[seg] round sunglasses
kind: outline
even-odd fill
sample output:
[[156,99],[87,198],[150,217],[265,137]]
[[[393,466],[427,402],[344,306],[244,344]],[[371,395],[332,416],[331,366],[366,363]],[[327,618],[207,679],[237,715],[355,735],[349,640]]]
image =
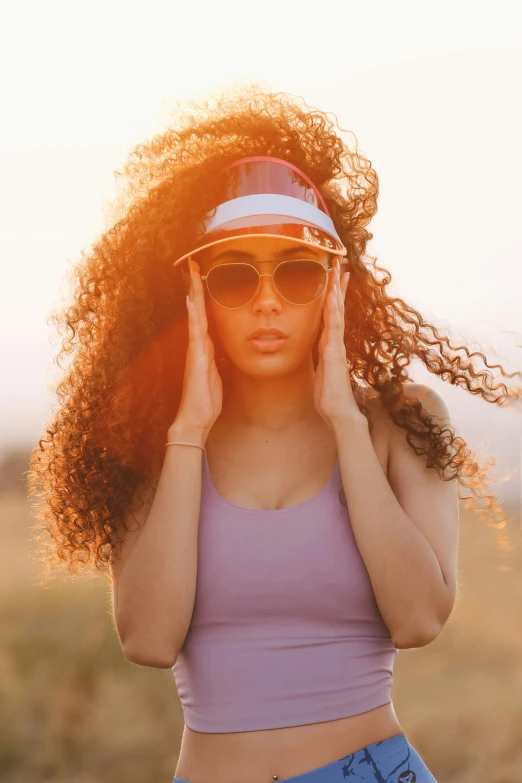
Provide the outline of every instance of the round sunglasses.
[[[272,273],[260,274],[254,265],[244,262],[224,263],[212,267],[206,275],[201,275],[201,280],[205,282],[209,295],[220,305],[229,309],[236,309],[249,303],[257,293],[260,287],[260,278],[264,276],[272,276],[274,286],[280,296],[291,304],[302,305],[309,304],[319,296],[326,286],[329,272],[333,271],[333,267],[325,267],[320,261],[308,259],[293,259],[280,262]],[[258,264],[274,263],[272,261],[259,261]],[[340,260],[341,267],[347,265],[347,261]]]

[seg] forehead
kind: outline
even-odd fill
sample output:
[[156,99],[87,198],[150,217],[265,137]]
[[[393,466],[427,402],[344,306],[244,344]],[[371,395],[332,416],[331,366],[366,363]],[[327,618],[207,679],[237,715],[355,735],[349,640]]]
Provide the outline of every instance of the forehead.
[[301,256],[327,261],[329,256],[328,252],[321,248],[304,245],[299,243],[294,239],[283,237],[251,237],[245,236],[228,240],[215,245],[195,255],[195,259],[200,263],[212,264],[229,260],[242,260],[249,261],[291,258]]

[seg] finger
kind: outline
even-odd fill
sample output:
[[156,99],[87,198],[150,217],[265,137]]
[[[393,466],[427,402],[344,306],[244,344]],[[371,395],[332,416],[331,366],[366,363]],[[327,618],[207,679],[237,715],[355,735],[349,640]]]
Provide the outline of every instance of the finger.
[[328,292],[327,301],[327,319],[326,328],[327,332],[326,339],[326,344],[333,345],[334,336],[338,331],[340,319],[339,318],[337,303],[337,299],[335,291]]
[[335,267],[336,263],[335,257],[332,263],[332,270],[328,276],[328,282],[326,295],[323,308],[323,329],[319,345],[321,349],[326,345],[331,344],[331,331],[337,328],[336,314],[337,316],[336,291],[335,280],[337,272]]
[[324,332],[324,341],[323,352],[326,348],[333,350],[335,347],[336,338],[335,337],[339,330],[336,296],[334,291],[330,291],[327,296],[326,309],[326,322]]
[[344,277],[344,273],[342,276],[340,271],[339,273],[338,282],[337,290],[338,288],[338,303],[341,322],[344,322],[345,316],[345,297],[346,287]]
[[330,306],[330,314],[331,318],[330,320],[331,326],[335,328],[340,322],[339,303],[339,294],[338,290],[334,286],[334,289],[329,295],[331,303]]
[[202,336],[201,332],[200,321],[196,308],[189,294],[187,297],[187,306],[189,330],[189,342],[192,347],[197,357],[204,353]]
[[340,262],[337,257],[335,260],[335,269],[334,284],[334,288],[337,306],[339,307],[341,303],[341,299],[340,298],[341,294],[340,289]]
[[341,276],[341,265],[339,260],[338,263],[336,278],[336,295],[338,306],[338,310],[341,323],[344,323],[345,317],[345,296],[350,272],[343,273]]
[[199,332],[198,325],[199,327],[199,320],[195,308],[194,304],[191,298],[190,290],[186,297],[187,312],[189,332],[189,338],[194,341],[197,337]]
[[328,290],[335,291],[335,287],[336,271],[336,258],[334,258],[332,262],[332,271],[329,276],[329,278],[330,289]]
[[190,313],[192,326],[192,332],[195,338],[201,341],[201,346],[203,350],[205,341],[204,339],[208,331],[199,311],[197,301],[197,294],[196,289],[197,285],[196,276],[192,264],[192,260],[189,260],[190,281],[189,292]]
[[327,287],[326,291],[326,295],[323,308],[324,322],[326,327],[328,321],[329,303],[329,297],[331,292],[335,293],[335,289],[334,282],[335,273],[334,264],[332,264],[332,271],[328,275]]
[[[215,349],[208,331],[208,323],[206,315],[206,311],[203,293],[203,316],[201,316],[194,299],[197,295],[195,290],[198,283],[197,279],[198,275],[194,271],[191,265],[191,258],[188,263],[190,279],[189,290],[190,294],[189,299],[195,306],[195,311],[198,328],[199,339],[201,340],[201,350],[208,355],[210,361],[214,357]],[[199,276],[199,282],[202,288],[203,284]]]
[[345,272],[343,276],[342,282],[342,286],[343,300],[344,300],[348,285],[350,276],[350,272]]
[[327,339],[328,327],[327,318],[328,320],[328,303],[330,280],[328,280],[327,287],[327,291],[325,299],[323,303],[322,312],[322,326],[321,331],[320,338],[318,342],[318,352],[320,356],[322,352]]
[[189,265],[191,285],[191,299],[195,305],[199,317],[201,318],[200,293],[203,285],[201,279],[199,272],[199,267],[195,261],[191,258],[189,261]]
[[342,296],[340,281],[340,265],[337,259],[336,267],[334,289],[334,306],[332,310],[331,334],[331,344],[343,352],[345,350],[344,341],[344,302]]
[[338,295],[339,265],[339,259],[335,256],[332,262],[332,272],[330,276],[332,277],[331,284],[331,289],[334,293],[337,299]]
[[341,265],[340,260],[338,260],[337,285],[338,297],[340,312],[344,318],[344,296],[346,288],[345,287],[345,273],[340,272],[342,268]]
[[197,310],[200,319],[202,331],[204,335],[208,329],[208,323],[206,313],[203,283],[200,274],[199,265],[192,259],[191,268],[192,289],[193,295],[193,300]]

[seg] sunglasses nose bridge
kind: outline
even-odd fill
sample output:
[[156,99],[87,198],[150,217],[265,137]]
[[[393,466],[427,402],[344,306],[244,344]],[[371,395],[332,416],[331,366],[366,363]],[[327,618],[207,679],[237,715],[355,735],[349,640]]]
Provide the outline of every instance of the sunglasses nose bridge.
[[[285,300],[295,304],[283,292],[279,290],[275,280],[275,273],[279,267],[283,267],[290,262],[280,261],[270,273],[260,273],[258,269],[256,269],[258,276],[258,283],[256,293],[251,299],[260,295],[262,288],[262,284],[261,277],[271,277],[272,281],[271,285],[274,292]],[[328,277],[328,273],[330,270],[318,262],[312,262],[324,268],[324,279],[321,287],[321,291],[317,291],[314,297],[309,301],[312,301],[317,298],[324,289],[327,283]],[[305,304],[310,302],[301,302],[298,304]]]
[[[274,291],[285,300],[292,302],[292,300],[287,298],[283,292],[278,289],[275,278],[275,273],[279,267],[285,268],[292,261],[280,261],[274,268],[271,273],[260,273],[258,269],[256,269],[258,276],[258,285],[256,295],[257,297],[261,291],[262,282],[261,277],[272,277],[272,286]],[[332,267],[326,267],[318,261],[313,261],[310,259],[305,259],[312,264],[322,268],[324,275],[320,291],[317,289],[315,295],[309,301],[314,301],[324,290],[327,285],[329,274],[329,272],[333,271]],[[300,302],[300,304],[305,304],[310,302]]]
[[256,269],[258,276],[258,283],[255,295],[253,296],[257,296],[263,291],[263,285],[262,278],[265,277],[271,278],[271,289],[272,294],[281,295],[279,291],[275,282],[274,274],[279,263],[272,272],[262,273]]

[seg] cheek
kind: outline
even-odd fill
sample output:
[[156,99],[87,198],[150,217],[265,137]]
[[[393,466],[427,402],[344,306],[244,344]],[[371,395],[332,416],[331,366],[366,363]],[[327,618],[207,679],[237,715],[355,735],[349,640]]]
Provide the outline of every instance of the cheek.
[[309,312],[307,314],[307,320],[310,326],[310,328],[314,333],[323,326],[324,317],[323,313],[324,311],[325,295],[323,294],[318,299],[311,303]]
[[243,333],[239,320],[236,313],[221,307],[210,298],[206,300],[206,307],[207,317],[209,324],[209,332],[217,334],[224,345],[228,345],[237,343]]
[[318,300],[302,308],[296,316],[294,323],[292,325],[292,332],[294,336],[296,346],[303,350],[308,350],[320,333],[323,325],[323,301],[320,297]]

